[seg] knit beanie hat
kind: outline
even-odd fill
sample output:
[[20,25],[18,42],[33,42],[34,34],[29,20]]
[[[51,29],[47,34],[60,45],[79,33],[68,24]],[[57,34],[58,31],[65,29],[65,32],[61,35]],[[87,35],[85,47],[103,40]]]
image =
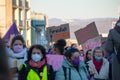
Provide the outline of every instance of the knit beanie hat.
[[71,57],[73,53],[78,52],[79,52],[79,50],[75,48],[71,48],[69,49],[65,52],[65,56],[70,58]]

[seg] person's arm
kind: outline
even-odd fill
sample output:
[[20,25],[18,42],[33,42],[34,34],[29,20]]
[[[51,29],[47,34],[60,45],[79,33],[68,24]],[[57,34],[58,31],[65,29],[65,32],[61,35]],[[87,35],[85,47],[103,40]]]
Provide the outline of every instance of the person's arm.
[[107,40],[105,44],[105,50],[109,53],[113,53],[114,51],[114,46],[112,34],[112,31],[110,29]]
[[48,76],[48,80],[55,80],[55,73],[51,65],[49,65],[48,70],[49,68]]
[[28,72],[26,69],[27,67],[26,68],[24,64],[20,67],[23,67],[19,70],[18,79],[19,80],[26,80]]
[[94,67],[93,69],[93,64],[89,62],[88,65],[88,70],[91,77],[94,76],[95,72]]
[[62,67],[56,71],[55,80],[65,80],[64,72]]

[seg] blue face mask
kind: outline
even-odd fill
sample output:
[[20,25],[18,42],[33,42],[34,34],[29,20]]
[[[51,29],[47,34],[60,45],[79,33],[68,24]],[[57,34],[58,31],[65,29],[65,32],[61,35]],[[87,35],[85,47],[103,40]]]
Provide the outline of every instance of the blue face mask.
[[98,61],[102,60],[104,58],[95,56],[93,57]]
[[41,60],[42,58],[41,54],[38,54],[36,53],[31,55],[33,56],[31,57],[34,62],[37,62]]

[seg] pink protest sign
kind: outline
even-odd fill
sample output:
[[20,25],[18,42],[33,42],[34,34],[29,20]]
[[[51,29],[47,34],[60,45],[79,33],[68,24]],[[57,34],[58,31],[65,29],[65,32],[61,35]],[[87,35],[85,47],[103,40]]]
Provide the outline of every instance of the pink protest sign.
[[52,66],[55,71],[59,69],[61,67],[62,63],[64,57],[61,55],[47,55],[46,58],[47,56],[47,60],[48,64],[52,65]]
[[101,46],[101,37],[99,36],[96,37],[88,40],[83,44],[82,43],[82,47],[85,52],[90,49],[93,49],[97,46]]

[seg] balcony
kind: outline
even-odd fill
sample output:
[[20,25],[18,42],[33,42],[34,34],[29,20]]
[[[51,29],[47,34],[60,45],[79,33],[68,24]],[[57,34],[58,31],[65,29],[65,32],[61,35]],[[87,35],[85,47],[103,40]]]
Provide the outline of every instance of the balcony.
[[29,8],[29,2],[27,0],[25,3],[26,8]]
[[21,20],[19,20],[19,26],[23,26],[23,21]]
[[26,26],[29,27],[30,25],[29,26],[29,21],[26,21]]
[[22,2],[23,1],[19,0],[19,7],[22,7]]
[[12,0],[12,3],[13,7],[17,7],[17,3],[16,0]]

